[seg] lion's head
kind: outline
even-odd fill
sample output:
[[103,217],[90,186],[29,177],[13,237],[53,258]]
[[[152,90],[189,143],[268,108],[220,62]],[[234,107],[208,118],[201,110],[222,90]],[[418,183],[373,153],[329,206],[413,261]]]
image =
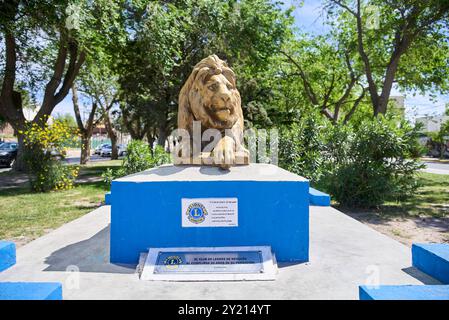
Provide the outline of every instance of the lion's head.
[[178,128],[190,128],[193,120],[201,121],[201,125],[206,128],[226,129],[232,127],[242,115],[240,94],[236,88],[236,81],[234,72],[227,65],[227,64],[215,55],[211,55],[200,61],[194,68],[188,79],[180,91],[179,100]]

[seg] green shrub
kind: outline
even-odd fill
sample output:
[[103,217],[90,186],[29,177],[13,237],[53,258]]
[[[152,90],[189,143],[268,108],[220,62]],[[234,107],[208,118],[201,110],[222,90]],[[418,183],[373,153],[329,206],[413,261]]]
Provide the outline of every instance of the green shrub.
[[148,145],[144,142],[140,140],[132,140],[127,147],[127,152],[122,164],[122,168],[124,169],[124,174],[126,175],[142,171],[147,169],[153,167],[152,156],[151,151]]
[[65,165],[51,153],[62,155],[65,153],[65,145],[66,145],[77,138],[77,131],[70,127],[64,122],[56,120],[50,125],[45,122],[44,126],[39,126],[35,123],[29,124],[25,130],[20,132],[24,137],[24,159],[29,176],[32,189],[39,192],[44,192],[52,190],[64,190],[73,188],[75,179],[78,175],[79,167]]
[[152,166],[159,166],[163,164],[166,164],[171,163],[171,159],[170,154],[166,152],[162,146],[158,145],[157,145],[153,151],[152,158]]
[[160,146],[156,146],[152,153],[147,143],[140,140],[132,140],[128,145],[126,155],[120,168],[115,170],[108,168],[102,175],[103,181],[109,186],[113,179],[114,179],[131,174],[143,171],[147,169],[167,163],[170,163],[170,155]]
[[322,125],[316,117],[311,116],[304,119],[300,122],[296,123],[289,127],[282,128],[280,131],[279,152],[279,166],[289,171],[305,177],[313,181],[317,181],[321,174],[322,159],[321,152],[323,148]]
[[403,200],[412,194],[418,186],[416,173],[422,166],[418,159],[421,150],[418,141],[418,130],[412,127],[405,121],[399,121],[380,117],[373,119],[367,119],[361,122],[357,127],[337,126],[328,131],[323,156],[323,174],[318,183],[323,189],[331,194],[333,199],[346,206],[354,206],[367,207],[379,205],[386,201],[398,201]]
[[354,124],[340,125],[332,125],[327,122],[321,122],[312,116],[303,119],[297,124],[281,129],[279,148],[279,165],[285,169],[308,178],[313,186],[330,194],[334,200],[345,206],[357,206],[366,207],[379,205],[386,201],[399,201],[405,199],[415,191],[418,186],[416,175],[417,170],[422,167],[418,158],[422,150],[418,142],[419,128],[413,128],[405,121],[399,121],[393,118],[367,118]]

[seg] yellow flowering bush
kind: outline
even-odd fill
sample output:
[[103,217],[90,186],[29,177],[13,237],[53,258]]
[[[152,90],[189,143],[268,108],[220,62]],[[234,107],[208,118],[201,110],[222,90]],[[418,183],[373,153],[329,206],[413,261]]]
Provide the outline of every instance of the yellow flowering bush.
[[53,190],[65,190],[73,188],[75,180],[79,172],[79,167],[66,165],[59,159],[66,155],[66,148],[72,141],[76,141],[79,135],[78,131],[68,126],[66,122],[55,120],[50,125],[43,118],[44,125],[40,126],[35,123],[29,123],[25,130],[19,132],[24,136],[25,153],[24,151],[24,159],[27,165],[30,176],[31,186],[35,191],[42,192]]

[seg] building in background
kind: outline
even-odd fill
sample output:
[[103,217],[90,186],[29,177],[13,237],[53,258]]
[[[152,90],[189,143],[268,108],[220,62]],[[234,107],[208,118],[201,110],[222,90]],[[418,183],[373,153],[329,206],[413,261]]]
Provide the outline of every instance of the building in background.
[[16,141],[16,139],[14,136],[14,130],[10,124],[9,123],[5,123],[2,125],[0,125],[0,141]]
[[437,132],[441,129],[441,124],[447,121],[449,121],[449,116],[445,115],[434,115],[430,116],[420,117],[416,119],[416,124],[421,124],[422,126],[421,132]]

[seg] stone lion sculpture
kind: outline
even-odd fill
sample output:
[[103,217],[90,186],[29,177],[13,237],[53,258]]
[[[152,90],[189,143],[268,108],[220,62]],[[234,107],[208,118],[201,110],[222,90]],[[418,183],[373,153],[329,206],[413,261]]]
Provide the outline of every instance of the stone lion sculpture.
[[[240,164],[249,164],[249,153],[243,146],[243,128],[244,122],[240,95],[236,87],[236,78],[234,73],[225,62],[215,55],[211,55],[199,62],[194,68],[181,90],[179,97],[178,122],[178,129],[188,130],[189,140],[183,139],[181,143],[192,145],[194,134],[195,125],[201,127],[201,148],[193,149],[188,155],[192,158],[196,157],[201,159],[201,163],[193,161],[194,164],[208,164],[217,165],[226,169],[233,165]],[[208,138],[214,137],[212,142]]]

